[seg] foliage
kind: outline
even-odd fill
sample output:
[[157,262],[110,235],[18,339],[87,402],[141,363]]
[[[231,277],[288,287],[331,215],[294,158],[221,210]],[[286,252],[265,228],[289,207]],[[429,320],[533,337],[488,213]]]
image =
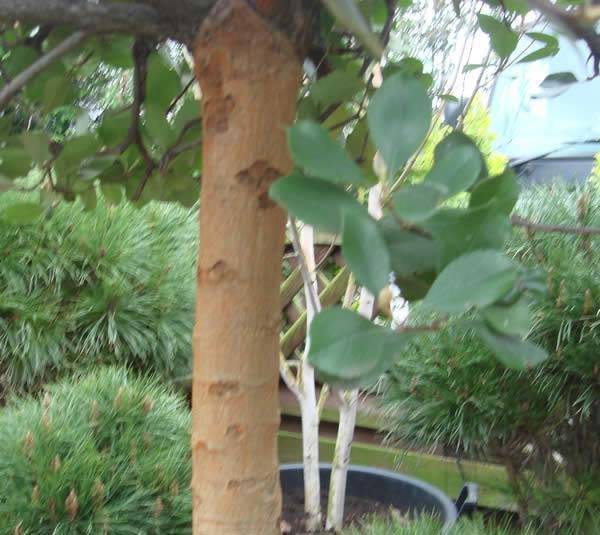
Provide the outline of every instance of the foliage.
[[184,401],[171,393],[153,379],[139,378],[121,369],[107,367],[76,379],[70,378],[48,388],[45,395],[39,398],[15,399],[0,411],[0,534],[26,533],[33,535],[90,533],[122,535],[137,533],[157,534],[161,533],[180,534],[191,533],[191,496],[188,488],[191,475],[189,444],[190,415]]
[[[379,518],[367,519],[362,526],[343,532],[347,535],[439,535],[442,527],[437,519],[424,516],[412,521],[401,519],[386,520]],[[448,535],[534,535],[535,531],[531,528],[518,530],[504,524],[485,523],[483,517],[477,516],[473,518],[460,518],[453,528],[448,531]]]
[[[562,533],[592,533],[600,510],[598,498],[600,455],[597,444],[600,412],[600,388],[596,355],[600,349],[598,327],[600,280],[598,248],[594,246],[596,239],[557,233],[530,234],[516,229],[508,246],[509,253],[527,265],[538,266],[548,272],[546,291],[532,303],[533,315],[530,338],[543,345],[552,356],[542,367],[523,371],[504,369],[494,362],[492,354],[474,335],[451,328],[414,342],[388,376],[382,388],[382,401],[387,417],[390,440],[422,447],[444,447],[461,453],[483,455],[502,462],[518,474],[512,482],[515,495],[523,510],[537,511],[543,523]],[[518,213],[541,223],[600,226],[600,192],[592,186],[574,189],[557,184],[549,188],[537,188],[526,191],[518,206]],[[563,461],[557,462],[553,453],[558,453]],[[527,470],[534,475],[534,480],[528,479]]]
[[[327,137],[325,128],[305,120],[290,129],[289,143],[297,169],[271,186],[269,195],[293,215],[318,229],[342,234],[342,252],[357,281],[376,295],[388,284],[387,276],[391,271],[404,296],[410,300],[425,298],[425,304],[442,318],[449,312],[471,311],[477,334],[505,364],[517,368],[535,365],[546,358],[545,352],[524,340],[524,326],[530,321],[527,309],[522,309],[518,322],[507,320],[514,316],[512,305],[535,289],[537,282],[528,270],[503,256],[501,251],[510,229],[509,215],[516,200],[518,187],[512,173],[491,176],[484,156],[472,138],[460,131],[449,132],[435,146],[430,167],[420,183],[403,183],[404,174],[411,165],[411,157],[423,143],[430,128],[432,104],[423,79],[407,72],[405,63],[397,69],[370,98],[366,115],[353,125],[362,138],[368,133],[383,160],[377,172],[383,194],[382,204],[388,216],[378,223],[351,192],[357,190],[361,195],[370,182],[339,145]],[[343,339],[354,327],[353,312],[340,312],[327,337],[320,336],[318,331],[325,320],[315,319],[312,326],[309,360],[324,380],[335,385],[365,385],[392,362],[393,344],[386,347],[391,357],[385,358],[377,351],[368,364],[359,350],[347,355],[344,344],[331,344],[332,339]],[[368,327],[355,332],[353,347],[367,347],[372,334]],[[446,202],[458,195],[464,195],[469,201],[456,208]],[[409,334],[396,332],[397,344],[402,345]],[[353,150],[353,131],[345,141],[348,149]],[[345,372],[339,362],[346,362]],[[484,143],[489,150],[489,138]]]
[[[0,352],[0,374],[4,388],[33,388],[54,376],[63,374],[75,367],[85,367],[97,363],[124,363],[171,377],[189,372],[191,357],[190,341],[194,306],[193,279],[197,233],[194,212],[171,206],[153,204],[139,211],[127,202],[113,206],[101,199],[94,211],[86,212],[80,204],[56,206],[48,216],[37,223],[20,225],[0,220]],[[35,201],[36,194],[6,194],[0,198],[0,212],[16,207],[22,210],[26,202]]]

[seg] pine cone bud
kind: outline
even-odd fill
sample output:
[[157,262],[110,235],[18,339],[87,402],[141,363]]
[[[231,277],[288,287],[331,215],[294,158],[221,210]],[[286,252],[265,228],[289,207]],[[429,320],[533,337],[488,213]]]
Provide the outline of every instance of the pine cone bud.
[[36,506],[39,505],[40,501],[40,488],[38,484],[37,484],[33,487],[32,491],[31,500],[32,504]]
[[73,488],[70,492],[65,502],[65,508],[69,515],[71,522],[75,521],[79,507],[77,496]]
[[162,498],[159,496],[156,500],[154,506],[154,517],[158,519],[161,515],[164,509],[164,504]]

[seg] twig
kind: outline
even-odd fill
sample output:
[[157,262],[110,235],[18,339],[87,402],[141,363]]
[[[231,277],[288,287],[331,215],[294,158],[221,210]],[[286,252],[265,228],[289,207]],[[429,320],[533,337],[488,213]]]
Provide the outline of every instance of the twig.
[[299,399],[301,398],[302,394],[299,387],[297,380],[282,352],[281,351],[279,355],[280,363],[279,367],[280,371],[280,375],[282,379],[290,391]]
[[167,116],[171,113],[178,103],[192,86],[196,81],[193,75],[190,80],[181,91],[174,99],[171,103],[166,111],[165,115]]
[[292,243],[297,255],[299,267],[307,292],[307,299],[309,299],[314,310],[318,313],[321,309],[319,298],[314,289],[310,274],[307,267],[306,262],[301,246],[295,218],[290,218],[290,226]]
[[511,218],[511,224],[515,227],[520,227],[526,229],[527,232],[561,233],[567,234],[586,235],[600,235],[600,228],[596,227],[580,226],[574,226],[560,225],[535,223],[517,215],[513,215]]
[[13,97],[20,92],[22,88],[36,76],[51,65],[61,57],[79,45],[87,38],[89,34],[84,32],[76,32],[67,38],[58,45],[43,55],[36,61],[18,75],[0,91],[0,110],[4,109]]
[[600,75],[600,37],[596,32],[593,25],[586,18],[585,8],[583,11],[566,11],[557,5],[552,3],[547,0],[528,0],[529,4],[551,21],[561,26],[570,32],[576,37],[585,41],[589,48],[594,61],[594,76]]

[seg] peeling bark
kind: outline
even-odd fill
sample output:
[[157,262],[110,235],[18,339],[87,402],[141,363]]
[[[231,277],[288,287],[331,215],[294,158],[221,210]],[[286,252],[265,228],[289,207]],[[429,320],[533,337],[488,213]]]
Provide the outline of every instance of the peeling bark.
[[193,466],[194,535],[274,535],[280,533],[281,499],[278,474],[277,433],[279,424],[278,391],[281,262],[284,247],[285,213],[268,199],[268,187],[273,180],[292,169],[283,129],[293,121],[298,90],[301,78],[301,65],[293,46],[241,0],[220,1],[201,29],[195,48],[196,74],[203,92],[204,150],[200,224],[200,254],[198,272],[196,324],[194,335],[193,424],[192,442]]

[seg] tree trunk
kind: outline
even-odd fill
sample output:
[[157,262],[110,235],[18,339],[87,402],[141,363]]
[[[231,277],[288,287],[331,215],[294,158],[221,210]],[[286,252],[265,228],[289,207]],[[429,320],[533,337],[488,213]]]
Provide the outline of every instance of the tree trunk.
[[194,338],[193,415],[192,451],[193,457],[193,478],[192,482],[194,535],[274,535],[280,533],[281,496],[278,472],[277,433],[279,424],[278,385],[281,262],[284,245],[285,215],[268,197],[268,188],[273,181],[291,169],[285,136],[285,126],[292,123],[301,76],[301,65],[292,45],[242,1],[230,0],[219,4],[203,25],[194,50],[196,72],[203,94],[203,165],[200,224],[200,252],[197,276],[197,305]]

